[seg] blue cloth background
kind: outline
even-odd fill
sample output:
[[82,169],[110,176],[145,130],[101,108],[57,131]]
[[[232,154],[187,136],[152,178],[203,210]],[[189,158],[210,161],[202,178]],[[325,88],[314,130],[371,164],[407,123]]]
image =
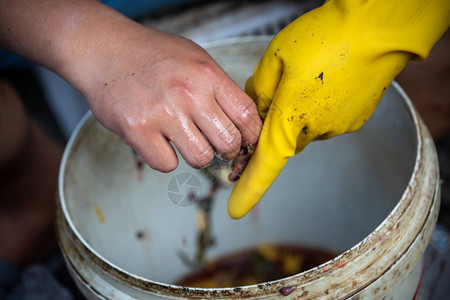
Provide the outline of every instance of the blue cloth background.
[[[190,2],[194,2],[196,0],[102,0],[102,2],[120,12],[130,18],[135,19],[154,12],[172,7],[181,4]],[[32,63],[23,58],[6,51],[0,48],[0,69],[24,67],[32,65]]]

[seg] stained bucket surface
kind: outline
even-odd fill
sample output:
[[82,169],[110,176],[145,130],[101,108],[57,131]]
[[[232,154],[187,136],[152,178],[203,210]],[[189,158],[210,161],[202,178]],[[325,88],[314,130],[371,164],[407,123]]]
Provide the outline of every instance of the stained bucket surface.
[[[357,132],[310,144],[302,153],[290,159],[286,167],[261,201],[249,215],[240,220],[231,220],[225,207],[232,187],[222,187],[218,192],[212,214],[212,228],[216,243],[207,253],[208,259],[263,244],[288,244],[326,249],[340,253],[337,257],[317,267],[291,277],[255,285],[217,289],[190,288],[173,285],[180,277],[192,271],[183,258],[193,258],[196,254],[198,205],[190,203],[186,197],[187,186],[201,197],[208,193],[211,183],[203,173],[190,167],[179,157],[179,166],[175,171],[165,174],[153,170],[142,164],[130,148],[105,129],[89,114],[81,122],[67,145],[60,170],[57,224],[60,245],[71,273],[81,291],[89,299],[224,298],[285,298],[280,291],[287,286],[291,289],[288,297],[303,299],[378,299],[411,300],[419,293],[422,268],[422,255],[430,239],[437,217],[439,201],[439,178],[436,153],[432,139],[409,99],[397,84],[393,83],[370,120]],[[207,45],[205,49],[242,88],[271,39],[266,37],[252,37],[220,41]]]

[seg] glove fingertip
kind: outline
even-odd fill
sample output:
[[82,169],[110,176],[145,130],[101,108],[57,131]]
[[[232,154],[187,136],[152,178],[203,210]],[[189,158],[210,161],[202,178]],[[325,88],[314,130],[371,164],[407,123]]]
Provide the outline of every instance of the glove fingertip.
[[243,211],[242,206],[236,205],[230,205],[230,201],[228,204],[228,213],[231,218],[236,219],[234,220],[240,219],[246,215],[251,210],[244,210]]
[[242,184],[238,181],[235,186],[229,198],[228,203],[228,213],[232,219],[239,219],[247,215],[250,210],[254,207],[259,200],[260,197],[249,197],[250,195],[243,190]]

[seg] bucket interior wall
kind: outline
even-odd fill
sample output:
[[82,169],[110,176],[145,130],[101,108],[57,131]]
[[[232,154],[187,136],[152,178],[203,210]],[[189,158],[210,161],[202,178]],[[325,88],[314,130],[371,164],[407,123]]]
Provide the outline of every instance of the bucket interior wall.
[[[231,188],[222,188],[218,193],[213,212],[213,232],[217,244],[207,253],[210,258],[263,243],[288,244],[317,247],[342,252],[357,244],[375,229],[387,216],[398,202],[407,186],[413,171],[417,150],[417,142],[413,121],[400,93],[391,86],[372,117],[361,130],[326,141],[314,142],[300,154],[290,159],[286,167],[254,211],[241,220],[231,220],[227,214],[226,204]],[[179,167],[173,172],[165,174],[154,171],[145,165],[141,170],[132,151],[117,138],[102,127],[93,118],[89,118],[73,141],[64,176],[64,194],[63,205],[69,222],[90,248],[105,260],[130,273],[160,282],[171,283],[190,270],[180,258],[180,254],[193,258],[196,250],[197,218],[198,209],[196,205],[183,208],[175,205],[169,198],[169,184],[177,175],[197,178],[203,196],[209,191],[210,182],[199,171],[191,168],[179,157]],[[208,50],[238,84],[243,85],[266,48],[266,42],[214,48]]]

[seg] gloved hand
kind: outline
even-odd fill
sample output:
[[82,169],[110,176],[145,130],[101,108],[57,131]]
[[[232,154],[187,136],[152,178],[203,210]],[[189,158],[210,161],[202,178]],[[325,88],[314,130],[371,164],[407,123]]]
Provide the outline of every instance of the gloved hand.
[[290,157],[302,151],[307,144],[314,140],[329,138],[359,129],[370,117],[392,80],[405,66],[411,58],[425,59],[431,48],[450,25],[450,0],[423,1],[419,0],[352,0],[329,0],[322,6],[300,17],[284,29],[273,39],[246,86],[247,93],[255,100],[260,114],[265,120],[256,150],[229,198],[228,211],[231,217],[240,218],[249,212],[264,194],[279,174]]

